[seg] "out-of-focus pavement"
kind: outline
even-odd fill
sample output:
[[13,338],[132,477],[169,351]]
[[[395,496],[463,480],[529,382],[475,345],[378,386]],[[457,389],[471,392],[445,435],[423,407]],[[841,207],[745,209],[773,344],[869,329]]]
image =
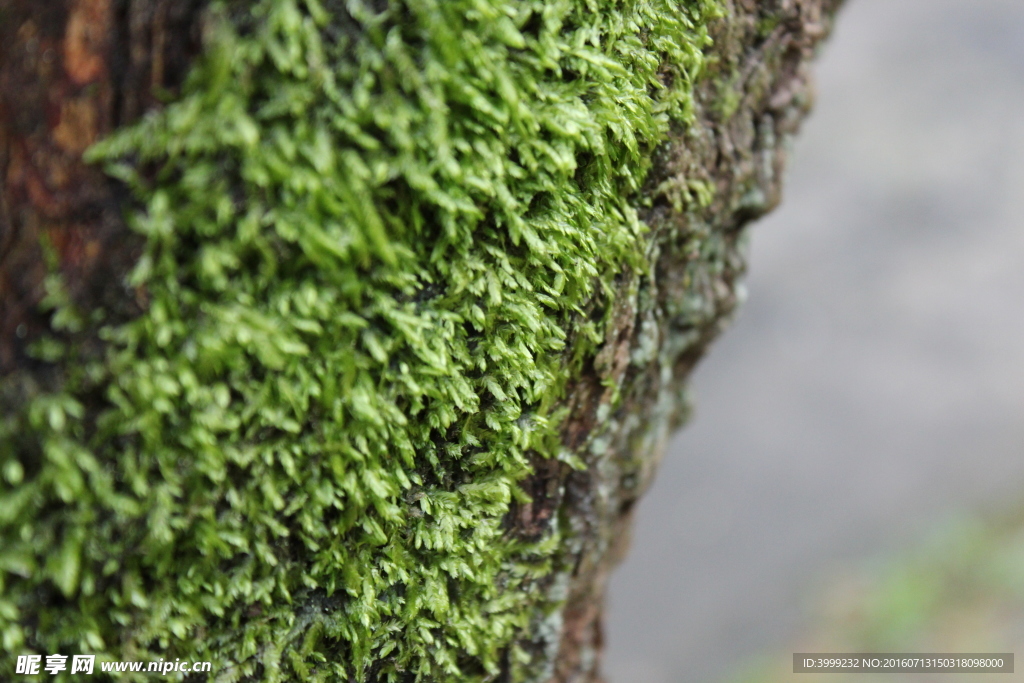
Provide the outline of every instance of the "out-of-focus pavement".
[[817,106],[795,145],[782,208],[753,228],[748,301],[731,329],[717,343],[695,376],[696,416],[675,439],[651,490],[638,508],[631,554],[612,580],[604,671],[611,683],[713,682],[759,651],[785,647],[801,624],[802,606],[825,577],[860,558],[908,546],[954,510],[996,505],[1024,494],[1024,0],[849,0],[817,67]]

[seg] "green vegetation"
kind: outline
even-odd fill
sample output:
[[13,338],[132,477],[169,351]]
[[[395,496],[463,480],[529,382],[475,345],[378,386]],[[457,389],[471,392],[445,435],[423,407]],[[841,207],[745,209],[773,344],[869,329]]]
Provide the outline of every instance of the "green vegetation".
[[64,391],[42,392],[0,424],[0,629],[5,673],[18,653],[97,653],[101,659],[189,658],[213,661],[215,680],[490,680],[506,665],[516,680],[529,676],[531,655],[512,646],[547,599],[536,587],[561,539],[556,528],[534,543],[511,538],[502,524],[532,453],[576,462],[557,439],[561,392],[603,340],[615,274],[647,267],[635,203],[653,151],[673,122],[686,123],[715,4],[712,0],[406,0],[398,3],[264,0],[215,5],[203,55],[177,101],[94,147],[90,157],[130,187],[137,203],[129,221],[147,243],[131,279],[146,307],[140,318],[102,331],[109,345],[102,360],[89,362],[72,341],[103,314],[71,308],[55,276],[49,284],[55,336],[36,345],[37,356],[62,368]]
[[[817,601],[816,614],[804,636],[782,652],[762,658],[731,679],[737,683],[773,683],[792,680],[792,652],[821,652],[990,653],[1020,651],[1024,638],[1021,616],[1024,611],[1024,510],[998,516],[959,516],[937,527],[928,538],[906,550],[865,564],[831,582]],[[918,681],[922,673],[834,674],[800,674],[800,679],[811,683],[830,681]],[[977,681],[978,674],[942,674],[942,680]]]

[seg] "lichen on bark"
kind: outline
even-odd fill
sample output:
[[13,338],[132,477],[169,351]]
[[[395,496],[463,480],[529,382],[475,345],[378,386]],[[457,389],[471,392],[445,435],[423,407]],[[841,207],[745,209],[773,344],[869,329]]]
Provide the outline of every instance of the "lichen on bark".
[[[22,246],[3,254],[4,274],[21,258],[34,264],[28,287],[1,292],[24,319],[4,341],[7,357],[0,442],[0,627],[9,669],[17,652],[91,652],[108,659],[212,659],[217,680],[589,680],[597,675],[601,594],[629,509],[649,480],[666,435],[679,420],[684,379],[736,302],[743,225],[777,202],[782,143],[806,110],[806,62],[835,5],[815,0],[722,4],[709,0],[361,2],[298,0],[202,3],[74,1],[52,17],[35,17],[18,2],[17,39],[0,68],[7,75],[30,71],[33,25],[62,26],[63,59],[52,80],[101,84],[89,91],[55,91],[63,122],[107,121],[84,137],[57,126],[38,136],[38,146],[74,144],[67,161],[105,208],[100,225],[114,246],[94,249],[95,268],[75,269],[62,240],[82,210],[65,207],[50,230],[24,228],[47,213],[30,184],[8,102],[4,102],[5,226]],[[195,49],[161,29],[173,19],[203,42],[185,80],[166,75]]]

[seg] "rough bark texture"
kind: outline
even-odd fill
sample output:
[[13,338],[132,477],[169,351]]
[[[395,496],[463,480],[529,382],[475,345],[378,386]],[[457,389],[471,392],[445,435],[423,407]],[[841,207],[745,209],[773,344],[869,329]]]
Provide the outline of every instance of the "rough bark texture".
[[[564,611],[554,619],[561,636],[553,681],[568,683],[598,681],[603,597],[609,574],[627,550],[632,507],[650,483],[671,432],[686,420],[685,386],[690,373],[743,297],[740,279],[745,269],[744,230],[749,223],[773,209],[780,201],[787,146],[812,104],[810,68],[816,47],[829,32],[841,0],[737,0],[712,28],[714,43],[711,73],[698,88],[698,124],[687,131],[677,130],[659,154],[647,184],[652,203],[642,217],[651,228],[648,252],[654,266],[652,279],[623,274],[618,291],[614,333],[569,395],[570,417],[563,427],[564,441],[588,463],[586,471],[539,469],[531,488],[559,492],[539,499],[554,507],[572,534],[563,561],[564,574],[556,577],[556,591],[568,591]],[[693,189],[695,178],[707,183],[711,202],[684,202],[679,195]],[[622,405],[609,412],[613,388],[622,393]]]
[[[641,215],[650,228],[647,251],[651,276],[625,271],[617,280],[612,334],[567,393],[568,416],[561,428],[563,443],[587,465],[580,471],[558,461],[538,459],[523,486],[532,502],[514,504],[508,520],[513,533],[527,540],[541,537],[557,522],[565,540],[545,589],[560,609],[536,616],[532,634],[520,644],[548,664],[544,679],[561,683],[599,681],[602,600],[609,572],[624,552],[632,507],[651,480],[668,436],[685,418],[684,388],[688,375],[742,297],[738,280],[744,271],[743,227],[778,204],[786,144],[810,106],[808,63],[828,30],[840,0],[734,0],[714,26],[711,69],[698,88],[696,126],[674,132],[658,153],[645,190],[650,202]],[[106,310],[107,321],[131,318],[146,306],[146,293],[124,285],[125,275],[139,255],[140,241],[124,224],[125,189],[82,160],[82,153],[93,142],[172,97],[200,46],[202,0],[1,0],[0,11],[0,375],[11,379],[3,390],[7,404],[17,401],[23,381],[48,388],[51,369],[25,355],[25,346],[50,327],[46,314],[38,312],[47,272],[56,264],[78,308]]]

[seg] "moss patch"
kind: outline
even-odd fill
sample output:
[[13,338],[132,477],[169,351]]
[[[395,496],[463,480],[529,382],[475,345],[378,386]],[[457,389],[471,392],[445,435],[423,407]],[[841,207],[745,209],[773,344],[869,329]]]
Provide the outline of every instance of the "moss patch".
[[[94,147],[90,156],[131,187],[139,206],[130,221],[148,245],[131,278],[147,310],[128,325],[103,329],[110,348],[102,362],[79,363],[76,348],[48,340],[36,348],[41,360],[64,364],[65,392],[40,394],[2,424],[0,514],[4,672],[18,653],[97,653],[100,659],[188,658],[214,661],[215,680],[492,680],[502,668],[524,678],[529,656],[508,649],[546,599],[534,587],[560,541],[557,528],[530,544],[509,537],[502,523],[533,453],[563,459],[555,408],[564,388],[601,342],[613,277],[625,268],[645,269],[643,230],[632,203],[671,121],[687,122],[713,0],[409,0],[391,3],[265,0],[215,6],[206,51],[175,103]],[[52,281],[54,328],[72,333],[97,316],[72,310]]]

